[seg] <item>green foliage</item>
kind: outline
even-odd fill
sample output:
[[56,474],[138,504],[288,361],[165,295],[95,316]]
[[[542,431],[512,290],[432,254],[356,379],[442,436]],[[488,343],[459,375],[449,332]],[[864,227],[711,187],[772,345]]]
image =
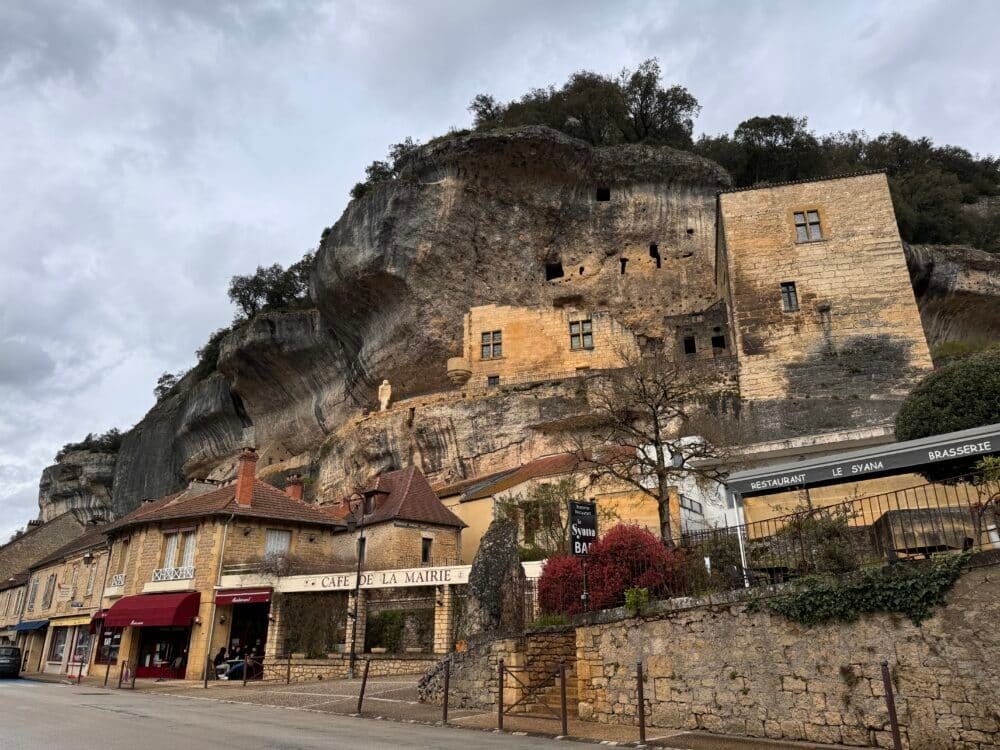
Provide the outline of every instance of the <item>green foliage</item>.
[[476,130],[528,125],[545,125],[598,146],[626,143],[645,143],[686,148],[691,146],[694,120],[700,109],[697,99],[681,85],[663,87],[660,63],[654,58],[645,61],[634,71],[626,69],[614,77],[583,70],[572,74],[562,87],[534,88],[517,100],[504,104],[488,94],[478,94],[469,106]]
[[935,366],[941,367],[963,359],[996,345],[988,339],[978,338],[971,340],[958,340],[946,341],[934,347],[932,351],[932,356]]
[[522,562],[528,562],[541,561],[547,559],[551,553],[541,548],[534,546],[521,546],[519,549],[519,557]]
[[232,276],[228,290],[229,299],[238,307],[238,317],[251,318],[260,312],[271,310],[285,310],[310,305],[309,290],[309,280],[315,261],[315,253],[307,252],[302,259],[286,269],[276,263],[268,267],[258,266],[253,274]]
[[61,461],[67,453],[75,451],[89,451],[99,453],[117,453],[122,443],[122,435],[119,429],[113,428],[102,434],[96,435],[89,432],[82,441],[66,443],[55,455],[55,461]]
[[376,185],[392,181],[400,176],[407,157],[419,148],[420,143],[407,136],[402,142],[391,145],[388,156],[386,160],[375,160],[365,168],[365,180],[355,184],[350,193],[352,199],[359,199],[368,193]]
[[344,597],[327,594],[303,593],[277,595],[283,623],[285,627],[285,648],[287,653],[304,652],[308,658],[321,658],[344,642],[344,623],[346,615],[346,605]]
[[625,590],[625,610],[632,616],[636,616],[640,614],[649,606],[650,600],[650,593],[648,589],[644,587],[633,587]]
[[1000,347],[994,347],[948,365],[927,376],[905,399],[896,417],[895,434],[898,440],[910,440],[1000,422]]
[[159,402],[166,398],[176,386],[185,373],[174,373],[164,372],[158,379],[154,391],[155,399]]
[[844,573],[857,569],[860,561],[851,533],[850,521],[856,513],[845,506],[835,506],[831,508],[810,509],[801,507],[795,510],[796,515],[775,535],[784,543],[783,551],[791,550],[794,554],[784,556],[788,559],[796,555],[799,559],[799,573]]
[[571,620],[567,615],[559,613],[551,613],[549,614],[543,614],[527,626],[527,630],[549,627],[553,627],[566,626],[571,624]]
[[961,575],[969,558],[969,554],[937,556],[926,562],[901,563],[883,567],[866,569],[841,577],[811,577],[800,579],[794,591],[780,595],[767,601],[766,606],[772,612],[804,625],[810,626],[840,621],[849,622],[856,620],[863,615],[881,612],[902,614],[918,625],[932,614],[935,607],[944,603],[945,596]]
[[224,337],[232,331],[233,327],[224,327],[218,329],[211,334],[205,344],[195,352],[198,360],[196,369],[201,377],[209,374],[215,370]]
[[405,623],[406,612],[402,610],[387,610],[378,613],[368,619],[365,637],[365,650],[369,651],[373,648],[386,648],[389,653],[397,653],[402,650],[403,635]]

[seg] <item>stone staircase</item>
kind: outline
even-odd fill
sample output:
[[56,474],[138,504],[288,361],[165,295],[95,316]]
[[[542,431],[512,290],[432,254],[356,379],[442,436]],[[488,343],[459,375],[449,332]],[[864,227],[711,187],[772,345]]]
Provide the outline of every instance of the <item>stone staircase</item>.
[[[553,718],[560,715],[561,706],[560,685],[558,674],[551,676],[540,685],[532,685],[533,692],[525,701],[517,706],[514,712],[528,717]],[[577,678],[574,663],[566,662],[566,698],[568,712],[571,718],[577,716],[578,710],[578,701]]]

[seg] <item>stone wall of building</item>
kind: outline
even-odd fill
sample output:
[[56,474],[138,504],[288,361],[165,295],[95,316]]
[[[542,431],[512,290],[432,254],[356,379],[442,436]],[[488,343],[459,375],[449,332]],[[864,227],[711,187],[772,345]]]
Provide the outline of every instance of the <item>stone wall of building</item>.
[[461,557],[460,548],[461,530],[451,527],[440,527],[396,521],[381,523],[365,527],[363,531],[343,532],[334,535],[333,569],[353,570],[356,563],[357,540],[362,532],[366,541],[363,570],[383,570],[419,567],[426,564],[422,562],[422,539],[431,539],[431,561],[425,565],[436,566],[458,565]]
[[[266,657],[264,664],[263,680],[283,682],[287,680],[293,683],[310,682],[329,679],[346,679],[349,671],[349,655],[334,654],[325,659],[282,658]],[[366,661],[370,663],[369,677],[412,675],[422,674],[436,662],[436,658],[423,656],[383,655],[367,655],[358,657],[356,668],[359,674],[364,670]]]
[[[727,264],[730,315],[739,361],[740,397],[750,401],[807,398],[876,400],[899,398],[931,369],[931,360],[909,276],[884,173],[731,192],[720,195],[720,262]],[[818,211],[822,235],[818,241],[797,241],[795,212]],[[796,310],[784,310],[781,285],[794,282],[798,301]]]
[[947,605],[919,627],[900,617],[883,615],[865,617],[858,621],[805,628],[737,601],[699,606],[671,606],[655,616],[618,620],[581,627],[577,631],[577,665],[580,718],[625,725],[636,722],[636,663],[641,660],[646,670],[647,719],[652,727],[692,729],[780,739],[892,747],[879,660],[889,660],[904,744],[909,750],[980,749],[1000,747],[1000,664],[995,657],[1000,651],[1000,571],[994,566],[966,572],[949,596]]

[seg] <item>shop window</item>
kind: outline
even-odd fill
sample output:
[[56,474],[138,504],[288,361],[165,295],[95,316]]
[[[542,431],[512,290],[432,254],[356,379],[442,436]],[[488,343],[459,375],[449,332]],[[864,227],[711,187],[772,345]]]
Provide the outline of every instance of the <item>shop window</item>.
[[606,202],[610,201],[611,197],[611,191],[609,187],[600,187],[596,189],[595,198],[597,202]]
[[265,557],[278,557],[287,555],[290,549],[291,531],[287,530],[267,529],[265,535]]
[[500,375],[488,375],[487,378],[487,388],[494,388],[499,387],[500,383]]
[[432,539],[428,538],[422,538],[421,543],[421,563],[426,565],[430,563],[432,558],[431,556],[432,546]]
[[62,662],[64,658],[69,628],[65,627],[58,627],[53,629],[47,660],[51,662]]
[[481,335],[481,358],[485,360],[501,358],[503,356],[502,341],[502,331],[483,332]]
[[780,284],[780,290],[782,302],[782,308],[784,312],[794,312],[799,310],[799,305],[796,286],[795,282],[784,282]]
[[693,355],[697,353],[696,339],[694,335],[687,335],[683,337],[683,345],[684,353],[688,355]]
[[47,609],[51,606],[55,588],[56,581],[56,577],[54,574],[48,576],[42,598],[42,608]]
[[115,664],[117,661],[123,630],[123,628],[110,628],[101,630],[101,635],[95,660],[96,664]]
[[550,281],[564,277],[564,271],[561,262],[545,263],[545,277],[546,281]]
[[807,210],[809,211],[796,212],[793,214],[796,233],[796,242],[800,243],[816,241],[823,239],[819,214],[817,210]]
[[577,321],[572,321],[569,325],[570,329],[571,349],[576,350],[585,349],[589,350],[594,348],[593,340],[592,323],[592,319],[585,319]]

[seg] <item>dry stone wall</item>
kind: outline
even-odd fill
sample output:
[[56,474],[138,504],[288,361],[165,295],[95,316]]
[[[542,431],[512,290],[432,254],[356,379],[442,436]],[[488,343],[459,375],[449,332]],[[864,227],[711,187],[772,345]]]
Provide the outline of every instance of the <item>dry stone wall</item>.
[[636,662],[642,659],[646,670],[647,717],[650,725],[762,737],[864,746],[892,747],[879,664],[884,657],[891,665],[904,746],[912,750],[983,749],[1000,747],[1000,636],[1000,570],[995,567],[970,571],[958,582],[945,607],[919,627],[902,618],[886,615],[866,617],[855,623],[804,628],[775,615],[754,611],[746,602],[673,608],[653,618],[624,619],[577,629],[577,665],[580,717],[596,721],[627,724],[636,722]]

